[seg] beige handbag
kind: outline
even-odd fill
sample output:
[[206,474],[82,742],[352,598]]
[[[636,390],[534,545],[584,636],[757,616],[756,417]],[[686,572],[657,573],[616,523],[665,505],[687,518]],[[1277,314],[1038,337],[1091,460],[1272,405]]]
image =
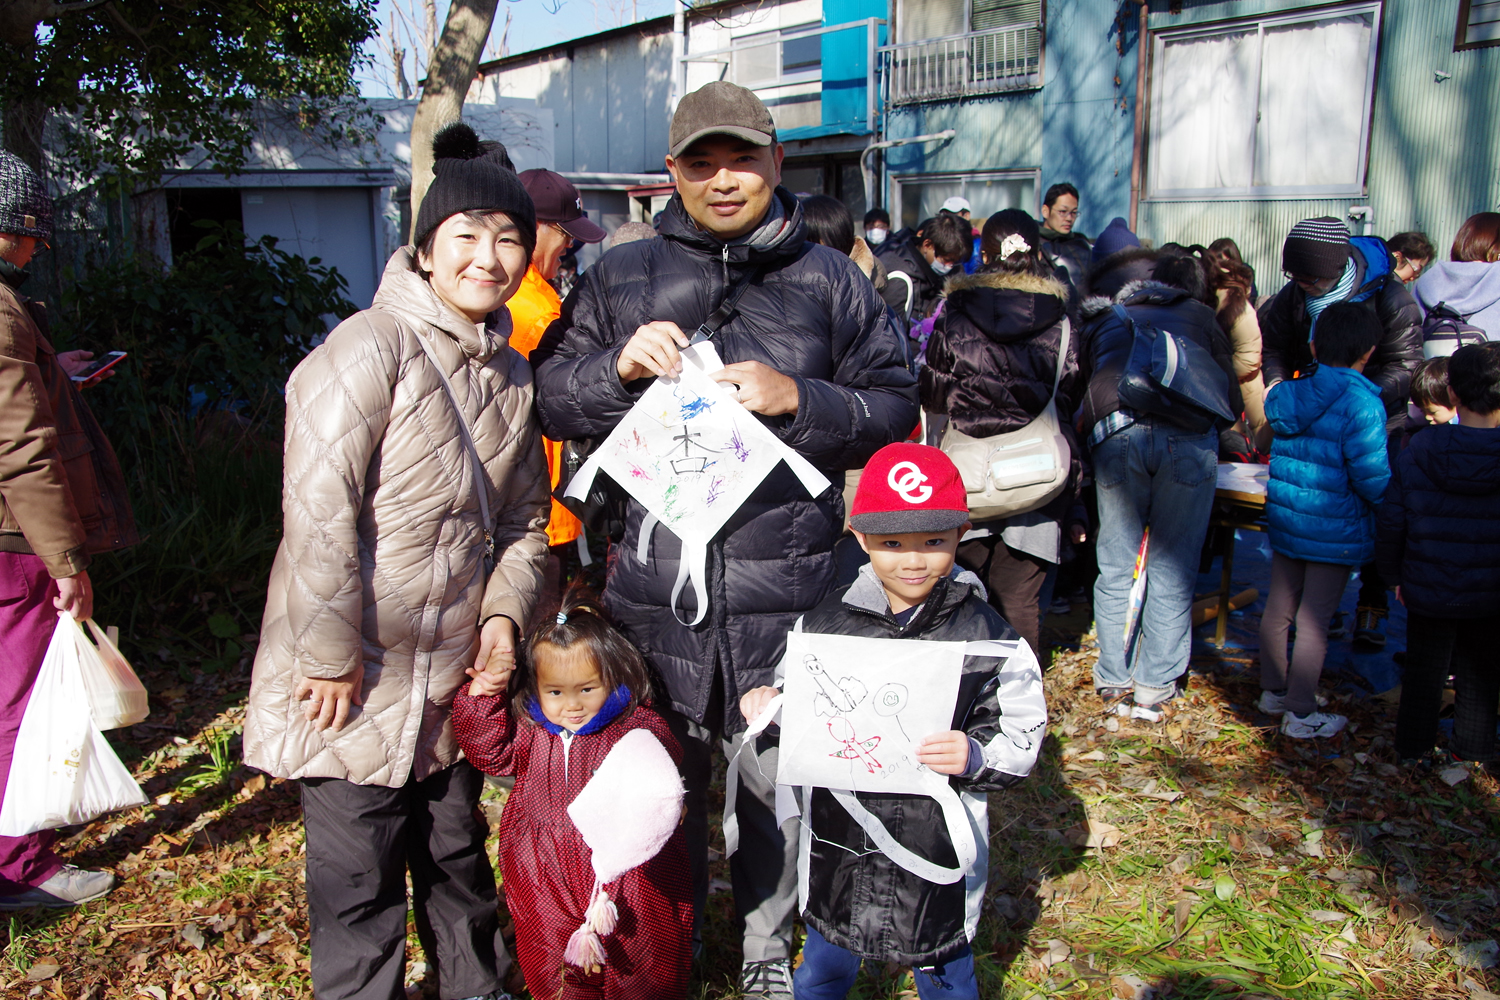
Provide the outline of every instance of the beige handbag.
[[970,437],[955,429],[949,420],[941,435],[939,448],[951,458],[963,478],[972,521],[977,522],[1013,517],[1043,507],[1063,492],[1068,480],[1071,452],[1057,413],[1056,399],[1070,341],[1070,323],[1064,316],[1051,398],[1042,412],[1021,429],[983,438]]

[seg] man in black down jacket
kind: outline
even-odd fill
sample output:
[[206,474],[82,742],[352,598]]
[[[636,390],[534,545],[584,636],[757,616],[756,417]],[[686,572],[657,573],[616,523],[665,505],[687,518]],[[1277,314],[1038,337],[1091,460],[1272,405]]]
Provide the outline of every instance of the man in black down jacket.
[[[672,121],[667,166],[677,185],[657,239],[616,247],[586,272],[533,356],[541,425],[554,440],[607,436],[655,376],[680,372],[679,348],[739,281],[750,282],[733,315],[712,341],[726,365],[719,380],[737,384],[740,400],[789,445],[837,483],[885,444],[905,438],[918,421],[915,381],[905,366],[902,341],[873,285],[847,256],[806,240],[799,203],[779,183],[782,153],[769,112],[753,93],[728,83],[711,83],[683,100]],[[708,614],[696,628],[680,624],[670,604],[679,561],[679,542],[668,531],[656,530],[645,564],[636,556],[645,509],[631,501],[622,545],[610,563],[604,601],[666,685],[664,712],[682,742],[689,806],[687,824],[700,922],[707,889],[707,800],[713,739],[745,729],[736,707],[742,693],[770,682],[796,616],[816,606],[835,586],[834,543],[843,525],[843,501],[837,487],[811,499],[795,477],[781,464],[721,530],[709,547]],[[795,832],[785,839],[774,821],[774,788],[748,766],[745,790],[738,800],[741,847],[732,860],[735,899],[744,922],[745,996],[790,997],[791,931],[795,905]],[[685,596],[683,613],[690,621],[696,602]]]
[[[1422,312],[1409,291],[1394,274],[1392,258],[1383,240],[1376,237],[1350,237],[1344,222],[1327,216],[1296,223],[1283,244],[1283,268],[1291,280],[1257,311],[1263,342],[1263,371],[1266,391],[1311,363],[1316,314],[1331,301],[1348,301],[1362,304],[1375,313],[1385,332],[1363,374],[1379,387],[1388,418],[1387,427],[1392,459],[1404,421],[1411,375],[1422,358]],[[1385,638],[1378,625],[1388,612],[1387,584],[1374,562],[1361,568],[1361,586],[1357,603],[1354,644],[1360,651],[1371,652],[1384,648]]]
[[[931,315],[941,300],[945,278],[972,258],[973,244],[969,223],[955,214],[940,212],[937,216],[922,223],[917,232],[909,241],[891,240],[877,252],[877,258],[887,270],[888,279],[884,299],[904,322],[915,323]],[[907,282],[898,277],[889,277],[894,271],[907,275],[911,283],[911,306],[907,311]]]
[[[1133,344],[1133,324],[1146,323],[1188,339],[1207,349],[1226,374],[1229,412],[1240,412],[1241,404],[1229,340],[1207,303],[1206,274],[1197,258],[1131,248],[1103,260],[1090,276],[1090,286],[1099,294],[1084,301],[1081,366],[1089,384],[1077,425],[1092,454],[1100,521],[1097,545],[1099,568],[1094,603],[1100,649],[1093,682],[1107,704],[1117,702],[1120,713],[1151,723],[1164,719],[1190,655],[1190,613],[1200,553],[1213,501],[1217,456],[1217,430],[1195,433],[1157,417],[1134,413],[1122,407],[1117,390]],[[1146,527],[1151,527],[1148,589],[1133,663],[1126,658],[1124,625],[1137,552]],[[1113,308],[1120,304],[1133,322],[1126,325]]]

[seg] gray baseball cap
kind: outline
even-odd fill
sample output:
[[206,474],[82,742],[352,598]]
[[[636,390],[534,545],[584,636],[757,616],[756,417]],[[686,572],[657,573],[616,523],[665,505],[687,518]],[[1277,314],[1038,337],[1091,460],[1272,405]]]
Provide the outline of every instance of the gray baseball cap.
[[776,128],[774,120],[764,103],[750,90],[725,81],[714,81],[682,98],[672,119],[669,134],[669,154],[676,158],[694,142],[706,136],[720,134],[736,137],[760,146],[773,145],[776,141]]

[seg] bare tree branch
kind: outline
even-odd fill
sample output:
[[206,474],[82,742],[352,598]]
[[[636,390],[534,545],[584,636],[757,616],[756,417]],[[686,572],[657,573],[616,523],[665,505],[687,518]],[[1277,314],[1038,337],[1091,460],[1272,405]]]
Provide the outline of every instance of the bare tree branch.
[[475,77],[480,57],[492,27],[498,0],[452,0],[443,30],[428,66],[420,100],[413,118],[411,135],[412,165],[411,215],[414,230],[420,204],[432,178],[432,137],[440,126],[460,118],[467,93]]

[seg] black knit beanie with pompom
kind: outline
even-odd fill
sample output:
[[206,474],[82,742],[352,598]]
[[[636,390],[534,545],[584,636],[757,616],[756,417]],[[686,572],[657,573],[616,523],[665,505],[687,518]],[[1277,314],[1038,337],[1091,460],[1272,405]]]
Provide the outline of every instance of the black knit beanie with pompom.
[[504,146],[494,142],[481,142],[471,126],[456,120],[439,130],[433,138],[434,176],[419,207],[413,242],[418,247],[443,222],[454,215],[469,211],[504,212],[524,233],[524,243],[535,246],[535,210],[531,198],[512,169]]

